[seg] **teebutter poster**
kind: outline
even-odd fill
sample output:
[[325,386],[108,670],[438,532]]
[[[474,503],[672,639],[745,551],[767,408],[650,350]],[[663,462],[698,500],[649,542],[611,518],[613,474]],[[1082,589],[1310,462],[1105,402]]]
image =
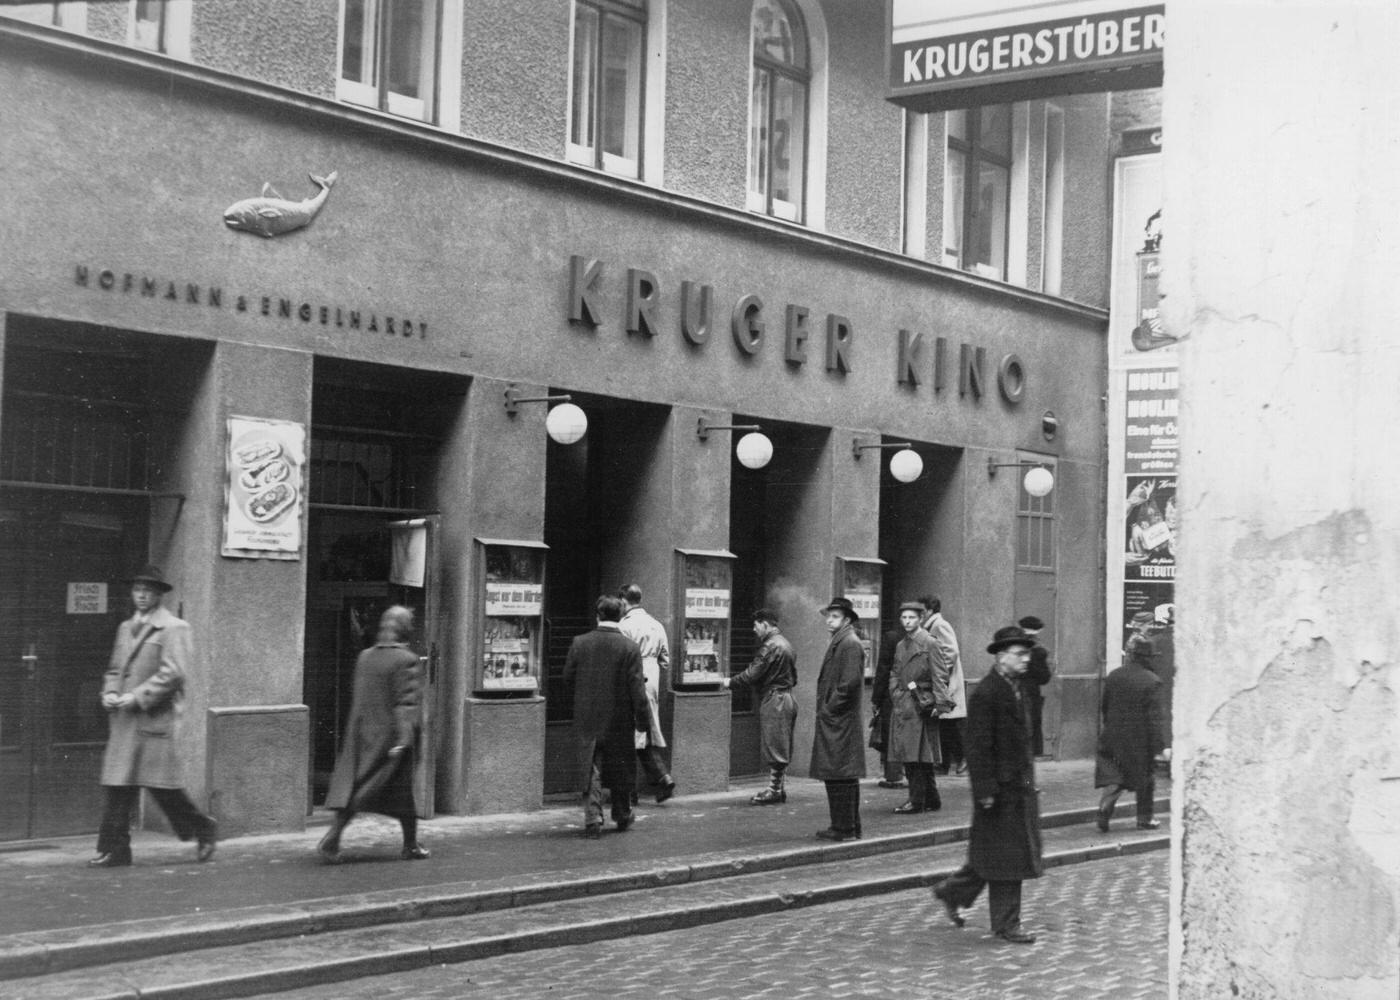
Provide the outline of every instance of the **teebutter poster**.
[[228,452],[226,460],[224,556],[252,558],[297,559],[300,553],[305,474],[305,426],[294,422],[235,416],[228,418]]

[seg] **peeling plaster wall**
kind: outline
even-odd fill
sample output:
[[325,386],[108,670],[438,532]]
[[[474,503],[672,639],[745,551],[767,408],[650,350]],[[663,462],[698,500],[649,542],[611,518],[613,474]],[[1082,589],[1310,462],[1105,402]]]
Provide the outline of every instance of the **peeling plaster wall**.
[[1166,184],[1164,255],[1168,324],[1186,335],[1181,352],[1182,441],[1175,753],[1172,961],[1173,995],[1185,998],[1386,998],[1400,996],[1400,732],[1395,651],[1400,647],[1400,469],[1387,447],[1400,405],[1400,341],[1393,328],[1400,311],[1400,191],[1400,73],[1393,58],[1400,36],[1400,10],[1393,6],[1229,6],[1190,0],[1173,6],[1165,86]]

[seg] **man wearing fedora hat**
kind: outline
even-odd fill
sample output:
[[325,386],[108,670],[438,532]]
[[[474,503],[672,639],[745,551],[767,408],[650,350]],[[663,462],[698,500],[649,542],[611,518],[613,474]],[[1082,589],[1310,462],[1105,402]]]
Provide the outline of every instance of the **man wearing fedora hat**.
[[865,651],[855,631],[859,618],[849,598],[838,597],[822,610],[831,638],[823,659],[817,682],[815,730],[810,775],[826,782],[831,826],[816,833],[818,839],[841,841],[860,839],[859,780],[866,775],[862,719],[863,679]]
[[986,650],[996,657],[993,667],[969,698],[966,749],[974,806],[967,863],[951,876],[936,883],[932,889],[957,927],[965,923],[958,910],[972,905],[984,886],[988,887],[992,931],[1000,940],[1029,945],[1037,939],[1023,930],[1020,921],[1022,880],[1039,876],[1042,870],[1041,839],[1027,698],[1022,691],[1020,679],[1027,670],[1034,639],[1018,626],[1000,628]]
[[190,626],[162,606],[162,599],[172,588],[158,567],[148,565],[129,580],[136,615],[119,627],[100,699],[109,717],[109,738],[104,753],[101,776],[106,798],[97,841],[97,855],[87,863],[89,867],[119,867],[131,864],[130,823],[141,787],[148,789],[181,840],[195,839],[197,861],[209,861],[216,849],[216,823],[196,807],[184,790],[174,737],[192,646]]

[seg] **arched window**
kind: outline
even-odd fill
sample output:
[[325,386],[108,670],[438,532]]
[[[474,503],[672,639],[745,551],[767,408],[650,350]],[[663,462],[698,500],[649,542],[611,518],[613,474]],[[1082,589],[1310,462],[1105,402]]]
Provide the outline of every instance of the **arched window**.
[[808,97],[811,80],[811,64],[807,32],[800,12],[790,0],[756,0],[752,20],[753,77],[752,81],[747,204],[750,209],[794,221],[803,221],[806,171]]

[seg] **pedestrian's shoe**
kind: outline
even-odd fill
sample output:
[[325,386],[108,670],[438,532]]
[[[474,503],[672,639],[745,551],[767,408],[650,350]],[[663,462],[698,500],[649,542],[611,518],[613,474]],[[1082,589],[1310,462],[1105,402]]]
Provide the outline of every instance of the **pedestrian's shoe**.
[[915,806],[911,801],[907,801],[892,810],[893,813],[903,815],[920,813],[925,810],[921,807]]
[[212,835],[198,839],[196,849],[196,860],[201,863],[211,860],[215,853],[216,849],[216,838]]
[[942,804],[940,795],[933,795],[928,801],[925,807],[925,811],[933,812],[941,810]]
[[401,860],[413,861],[426,859],[430,857],[430,851],[415,842],[402,848],[400,855]]
[[675,795],[676,783],[668,774],[656,793],[655,800],[657,804],[663,803]]
[[751,804],[762,805],[780,804],[785,803],[787,798],[785,790],[781,789],[774,789],[770,787],[764,789],[753,796],[749,800]]
[[85,863],[88,868],[109,868],[129,866],[132,864],[132,858],[129,852],[102,852]]
[[602,830],[602,825],[589,823],[585,826],[581,834],[584,839],[596,840],[601,838]]
[[625,832],[633,825],[635,818],[635,814],[630,814],[616,819],[616,827],[619,832]]
[[898,781],[891,781],[884,779],[882,779],[877,782],[878,787],[889,789],[900,789],[905,787],[904,782]]
[[961,916],[959,907],[942,893],[941,884],[934,886],[932,892],[934,896],[942,905],[949,919],[958,928],[965,926],[965,919]]
[[1146,820],[1139,820],[1136,825],[1138,829],[1153,830],[1160,828],[1160,822],[1155,819],[1150,819]]
[[966,761],[960,761],[954,768],[952,773],[956,776],[965,776],[968,772],[968,766]]
[[338,833],[332,828],[321,840],[317,846],[317,851],[324,864],[336,865],[342,863]]
[[860,833],[852,831],[846,832],[838,831],[833,828],[828,828],[816,832],[815,837],[819,839],[836,842],[846,842],[861,839]]
[[997,932],[996,937],[1009,943],[1022,944],[1034,944],[1037,939],[1035,935],[1030,934],[1019,928],[1014,928],[1008,930]]

